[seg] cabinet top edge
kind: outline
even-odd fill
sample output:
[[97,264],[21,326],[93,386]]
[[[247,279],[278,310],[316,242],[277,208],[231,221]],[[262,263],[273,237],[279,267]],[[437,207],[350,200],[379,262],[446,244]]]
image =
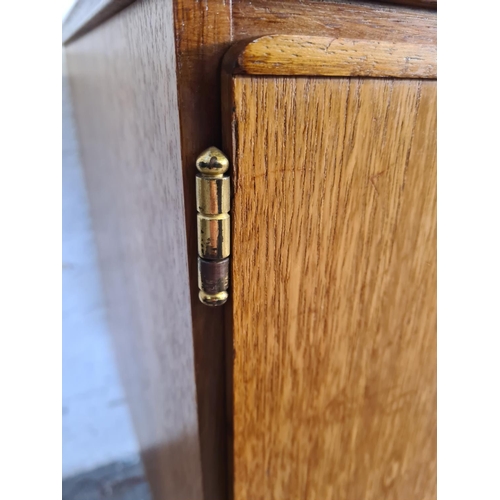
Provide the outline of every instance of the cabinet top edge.
[[309,36],[283,35],[271,35],[248,40],[234,44],[225,55],[223,63],[223,72],[236,75],[271,76],[327,76],[350,77],[379,77],[437,79],[437,49],[435,43],[420,44],[370,40]]
[[63,22],[62,29],[62,40],[64,45],[70,43],[86,33],[90,31],[135,1],[136,0],[76,0],[76,1]]

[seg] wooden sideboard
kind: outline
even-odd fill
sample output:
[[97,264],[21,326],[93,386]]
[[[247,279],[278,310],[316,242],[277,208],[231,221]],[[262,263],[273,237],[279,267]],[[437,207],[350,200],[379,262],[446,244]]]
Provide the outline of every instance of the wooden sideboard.
[[[436,4],[425,0],[386,3],[337,1],[257,0],[101,1],[79,0],[63,27],[73,104],[99,254],[109,320],[120,369],[154,500],[433,499],[436,493]],[[209,146],[219,147],[229,158],[231,183],[231,264],[229,301],[221,307],[207,307],[199,302],[195,187],[196,157]]]

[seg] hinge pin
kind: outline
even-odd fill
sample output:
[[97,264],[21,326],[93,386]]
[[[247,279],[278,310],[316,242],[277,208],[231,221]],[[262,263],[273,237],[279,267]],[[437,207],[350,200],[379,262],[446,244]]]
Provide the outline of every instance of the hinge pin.
[[199,297],[201,302],[210,306],[216,306],[224,304],[228,299],[229,275],[230,236],[230,180],[228,175],[224,175],[229,167],[229,161],[219,149],[212,147],[202,153],[196,160],[196,166],[199,172],[196,177],[197,229],[198,237],[198,273]]

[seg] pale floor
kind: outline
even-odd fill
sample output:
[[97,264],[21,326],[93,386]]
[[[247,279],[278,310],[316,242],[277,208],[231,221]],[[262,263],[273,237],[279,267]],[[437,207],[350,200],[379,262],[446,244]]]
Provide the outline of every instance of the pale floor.
[[62,401],[63,478],[107,464],[124,460],[137,460],[138,450],[122,388],[118,377],[105,318],[105,314],[83,176],[79,161],[71,110],[65,65],[63,60],[63,137],[62,166],[63,245],[62,320],[63,324],[62,363],[63,378]]

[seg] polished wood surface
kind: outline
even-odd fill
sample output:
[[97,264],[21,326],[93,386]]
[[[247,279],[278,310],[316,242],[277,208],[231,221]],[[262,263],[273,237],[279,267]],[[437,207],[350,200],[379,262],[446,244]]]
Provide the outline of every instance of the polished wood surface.
[[232,25],[233,41],[253,39],[260,36],[281,34],[315,36],[408,43],[436,44],[436,11],[384,4],[350,2],[338,0],[327,1],[319,0],[301,1],[291,0],[232,0]]
[[298,35],[317,35],[361,38],[418,44],[435,44],[436,13],[398,7],[337,2],[244,1],[208,0],[201,2],[194,0],[180,0],[173,3],[176,38],[177,77],[184,195],[187,235],[187,248],[190,283],[195,366],[204,491],[207,500],[219,500],[226,496],[226,482],[231,488],[232,480],[225,467],[232,457],[225,454],[227,429],[225,414],[231,419],[231,405],[226,403],[225,382],[230,388],[231,382],[225,376],[223,311],[206,307],[199,303],[197,292],[197,252],[195,194],[194,189],[195,159],[201,151],[212,145],[222,147],[221,126],[220,71],[222,58],[234,42],[267,34],[284,33]]
[[[307,1],[289,0],[232,0],[206,0],[202,3],[196,0],[174,0],[178,52],[185,51],[183,56],[193,61],[224,49],[219,44],[245,39],[251,31],[253,36],[281,33],[315,35],[335,35],[350,38],[357,38],[351,31],[362,32],[365,26],[370,39],[392,39],[402,36],[410,40],[415,36],[426,37],[435,27],[437,0],[382,0],[352,2],[344,0],[311,0]],[[63,24],[63,40],[69,42],[87,33],[136,0],[78,0]],[[370,30],[377,26],[379,34]],[[393,24],[392,29],[387,30],[388,24]],[[188,46],[193,50],[188,52]]]
[[[129,1],[80,0],[80,11],[88,14],[69,17],[64,26],[74,32],[67,38],[74,100],[84,163],[88,174],[95,224],[101,235],[100,252],[106,267],[105,281],[112,328],[120,340],[118,352],[135,424],[143,447],[156,450],[146,464],[156,498],[164,498],[168,491],[202,488],[204,500],[222,500],[227,496],[226,485],[232,485],[232,478],[225,468],[232,458],[232,452],[226,457],[226,418],[232,420],[231,393],[225,394],[225,383],[231,388],[231,379],[224,374],[225,358],[223,348],[224,331],[223,312],[200,305],[197,297],[196,240],[196,215],[194,190],[195,158],[205,147],[222,145],[221,128],[220,69],[223,56],[233,43],[271,34],[312,35],[426,44],[435,42],[436,12],[396,6],[341,1],[321,2],[222,0],[135,1],[119,12],[103,9],[89,18],[89,6],[96,5],[122,8]],[[166,223],[182,227],[179,217],[184,217],[185,249],[187,260],[189,297],[184,309],[176,307],[176,317],[184,318],[178,347],[186,350],[185,357],[194,357],[198,429],[169,447],[170,431],[160,428],[169,411],[174,422],[180,419],[192,395],[191,388],[181,393],[173,382],[182,371],[174,369],[184,358],[176,360],[160,378],[156,368],[135,361],[144,351],[157,352],[160,365],[167,362],[162,354],[177,337],[178,322],[163,319],[157,323],[167,330],[157,336],[157,328],[143,327],[148,309],[159,313],[174,287],[172,280],[160,287],[160,275],[156,274],[150,286],[146,281],[156,259],[152,250],[147,254],[150,261],[134,260],[129,250],[124,251],[129,234],[149,235],[148,220],[152,217],[159,225],[172,201],[157,201],[158,191],[147,196],[143,190],[160,176],[160,185],[179,167],[182,181],[169,180],[169,188],[176,192],[173,199],[185,203],[182,216],[175,205],[175,221]],[[165,450],[176,449],[179,455],[178,468],[186,467],[187,446],[200,455],[202,478],[193,480],[191,475],[175,474],[175,481],[161,472],[173,457]],[[150,377],[155,380],[155,390],[161,391],[161,384],[174,384],[162,393],[165,399],[155,404],[151,391]],[[180,143],[180,162],[167,156],[167,148]],[[160,235],[155,247],[161,253],[174,244]],[[115,183],[116,172],[125,168],[131,179]],[[190,321],[193,343],[187,344],[184,329]],[[170,128],[170,112],[179,116],[178,124]],[[160,155],[169,166],[165,171],[159,168]],[[180,403],[166,407],[173,393]],[[172,11],[175,37],[171,36]],[[137,157],[141,157],[140,168],[135,165]],[[73,21],[78,18],[84,23],[80,26]],[[123,311],[116,304],[126,304]],[[125,165],[117,167],[117,159]]]
[[226,499],[227,482],[226,405],[223,309],[208,307],[200,303],[198,296],[197,237],[195,179],[196,169],[195,164],[197,156],[209,146],[221,146],[220,107],[220,59],[230,45],[231,21],[231,3],[224,0],[209,0],[205,2],[190,0],[180,0],[173,3],[176,33],[177,73],[182,168],[187,234],[187,250],[189,268],[196,380],[204,495],[205,500],[222,500]]
[[78,128],[81,157],[85,172],[96,239],[98,247],[109,321],[121,374],[152,491],[155,499],[204,500],[201,472],[200,440],[197,411],[184,204],[172,6],[169,2],[138,1],[94,30],[70,44],[66,48],[74,110]]
[[228,312],[232,330],[229,365],[232,383],[234,499],[419,500],[436,497],[436,82],[415,80],[324,78],[233,77],[229,82],[225,149],[232,149],[234,195],[233,199],[232,306]]
[[417,78],[437,78],[437,45],[417,43],[412,44],[369,40],[357,40],[327,37],[288,35],[263,36],[254,40],[233,45],[224,58],[224,70],[233,74],[291,76],[347,76]]

